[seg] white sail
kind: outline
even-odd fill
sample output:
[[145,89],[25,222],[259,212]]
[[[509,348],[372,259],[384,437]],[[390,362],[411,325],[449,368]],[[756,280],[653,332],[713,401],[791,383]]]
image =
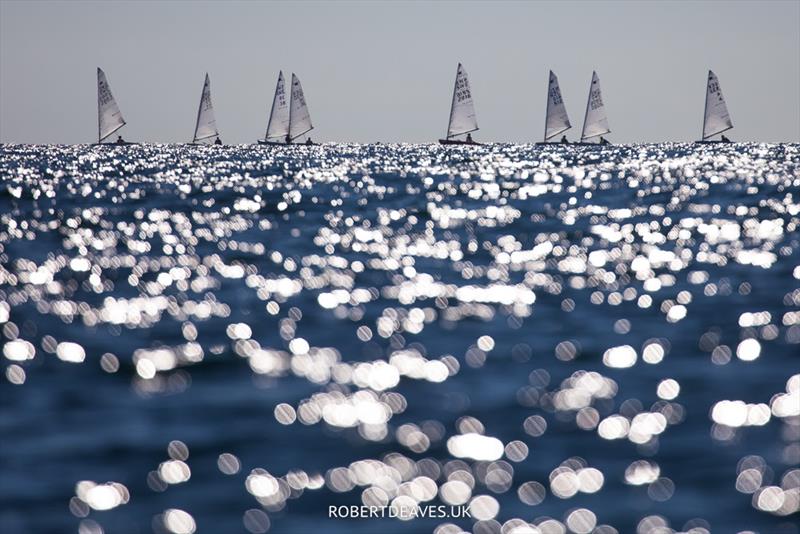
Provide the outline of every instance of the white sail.
[[289,134],[291,141],[299,137],[313,129],[308,109],[301,84],[298,77],[293,73],[292,78],[291,99],[289,121]]
[[207,142],[213,138],[218,137],[219,133],[217,129],[213,107],[211,99],[210,80],[209,75],[206,73],[205,79],[198,111],[195,131],[193,141],[194,143],[206,141]]
[[583,141],[606,134],[610,132],[601,92],[599,78],[595,71],[593,74],[587,104],[581,140]]
[[110,136],[127,123],[122,116],[119,108],[112,94],[105,74],[102,69],[97,68],[98,115],[98,142],[102,143]]
[[289,108],[288,101],[286,97],[284,77],[280,71],[275,91],[270,115],[265,137],[266,141],[285,141],[286,137],[289,132]]
[[549,76],[548,95],[547,100],[546,119],[544,139],[546,141],[568,130],[571,126],[562,97],[557,76],[551,70]]
[[478,130],[478,126],[472,97],[467,74],[463,67],[459,62],[454,86],[447,137],[449,139],[455,136]]
[[708,75],[703,130],[703,140],[726,131],[733,127],[721,89],[719,82],[713,71],[709,70]]

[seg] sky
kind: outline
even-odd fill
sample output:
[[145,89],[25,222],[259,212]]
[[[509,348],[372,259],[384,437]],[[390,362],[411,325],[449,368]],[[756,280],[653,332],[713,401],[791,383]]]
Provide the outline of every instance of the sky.
[[719,79],[735,127],[728,136],[741,141],[800,142],[800,1],[620,2],[399,2],[377,1],[347,2],[61,2],[0,0],[0,143],[78,143],[95,141],[97,136],[96,67],[102,67],[128,125],[121,132],[128,141],[183,142],[191,140],[205,72],[210,73],[213,104],[222,140],[227,143],[249,143],[264,135],[278,71],[295,72],[302,82],[314,126],[314,141],[365,142],[434,142],[445,135],[457,64],[462,61],[469,75],[480,131],[473,135],[479,141],[533,142],[542,138],[549,69],[557,73],[573,129],[566,133],[570,139],[579,138],[592,71],[598,71],[614,143],[688,141],[700,138],[707,71],[713,68]]

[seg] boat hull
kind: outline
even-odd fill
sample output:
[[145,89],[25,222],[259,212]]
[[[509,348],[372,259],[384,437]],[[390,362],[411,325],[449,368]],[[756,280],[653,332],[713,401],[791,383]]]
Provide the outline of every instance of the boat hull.
[[260,139],[257,141],[258,145],[267,146],[287,146],[291,144],[292,143],[280,142],[267,141],[265,140]]
[[139,145],[142,143],[134,142],[128,142],[127,141],[120,143],[116,142],[108,143],[93,143],[92,146],[114,147],[125,146],[134,146]]
[[583,142],[577,142],[569,144],[577,146],[598,147],[611,146],[611,143]]
[[310,143],[306,142],[298,143],[274,142],[262,140],[258,140],[258,145],[263,146],[279,146],[283,147],[288,146],[317,146],[319,143]]
[[694,142],[694,144],[729,144],[733,143],[732,141],[712,140],[699,140]]
[[538,146],[567,146],[577,144],[579,144],[571,142],[563,143],[559,141],[556,141],[552,142],[536,142],[535,145]]
[[479,145],[483,144],[473,141],[458,140],[450,139],[439,139],[439,143],[443,145]]

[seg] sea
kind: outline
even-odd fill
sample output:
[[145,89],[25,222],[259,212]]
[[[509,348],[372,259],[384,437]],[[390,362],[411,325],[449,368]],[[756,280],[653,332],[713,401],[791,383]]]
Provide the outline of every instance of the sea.
[[2,145],[0,160],[0,533],[115,533],[532,534],[799,533],[800,490],[800,144],[673,144],[590,147],[493,144],[463,147],[411,144],[328,144],[292,147],[149,145],[113,146]]

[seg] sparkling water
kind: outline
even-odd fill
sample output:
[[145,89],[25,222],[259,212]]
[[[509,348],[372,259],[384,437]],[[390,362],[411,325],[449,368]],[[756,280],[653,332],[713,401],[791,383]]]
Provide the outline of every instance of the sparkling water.
[[[339,145],[271,147],[116,146],[0,146],[0,318],[3,376],[0,380],[0,529],[4,532],[268,532],[493,534],[727,532],[796,533],[800,494],[800,166],[800,145],[708,145],[673,144],[599,147]],[[386,517],[340,518],[330,511],[358,505],[385,511]],[[388,510],[431,510],[445,510],[444,517],[390,518]],[[472,518],[447,515],[466,504]]]

